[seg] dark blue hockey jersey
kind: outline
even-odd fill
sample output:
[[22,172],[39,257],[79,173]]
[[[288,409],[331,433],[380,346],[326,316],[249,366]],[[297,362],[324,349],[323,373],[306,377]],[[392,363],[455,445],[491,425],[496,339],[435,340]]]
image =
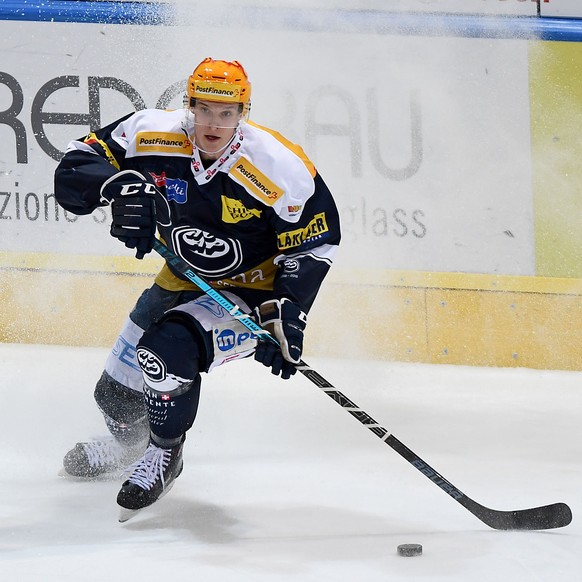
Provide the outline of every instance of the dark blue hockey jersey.
[[[287,297],[308,311],[331,264],[340,241],[340,228],[338,212],[330,191],[300,147],[289,142],[278,133],[250,122],[242,122],[236,131],[233,140],[220,158],[210,165],[203,166],[198,149],[191,143],[188,125],[192,120],[186,111],[143,110],[129,115],[70,144],[55,173],[55,197],[62,207],[75,214],[88,214],[101,205],[100,189],[103,182],[120,170],[134,169],[157,185],[156,212],[159,235],[170,248],[217,288],[232,288],[253,307],[267,298]],[[166,264],[156,279],[156,283],[168,290],[190,290],[195,286]]]

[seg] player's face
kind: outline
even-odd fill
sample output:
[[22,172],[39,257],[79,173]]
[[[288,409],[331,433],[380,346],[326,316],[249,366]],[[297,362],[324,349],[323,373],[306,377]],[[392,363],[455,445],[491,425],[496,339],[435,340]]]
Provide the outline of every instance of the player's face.
[[240,108],[237,103],[230,104],[200,100],[196,100],[195,105],[191,109],[195,116],[195,140],[196,144],[204,153],[206,158],[217,159],[231,140],[241,118]]

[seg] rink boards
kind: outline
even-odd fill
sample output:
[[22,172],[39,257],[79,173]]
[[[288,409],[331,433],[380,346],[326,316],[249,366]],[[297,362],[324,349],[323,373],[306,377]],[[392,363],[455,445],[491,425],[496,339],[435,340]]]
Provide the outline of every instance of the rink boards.
[[[570,29],[569,41],[538,40],[537,3],[503,2],[503,9],[518,5],[531,20],[530,33],[510,31],[498,24],[496,37],[433,36],[401,30],[344,29],[304,30],[265,30],[245,24],[234,48],[213,39],[241,31],[233,25],[210,23],[197,38],[196,54],[183,49],[190,41],[190,27],[0,21],[0,49],[12,59],[0,67],[0,301],[0,341],[109,346],[140,291],[151,283],[159,260],[137,262],[108,235],[108,214],[103,209],[88,217],[73,217],[54,204],[52,173],[68,141],[135,108],[178,106],[191,63],[207,55],[242,60],[253,80],[253,121],[275,128],[303,145],[334,192],[342,217],[344,238],[340,254],[310,317],[308,353],[422,362],[579,369],[582,272],[582,216],[580,155],[582,43],[573,42],[580,29]],[[559,17],[574,8],[566,3],[544,3]],[[485,21],[472,18],[471,35]],[[271,54],[280,55],[273,69]]]
[[[328,278],[309,318],[305,355],[393,361],[579,370],[582,345],[582,280],[572,278],[524,277],[478,274],[399,271],[343,270],[336,268]],[[113,344],[119,327],[142,290],[152,284],[160,262],[154,259],[138,270],[132,259],[83,256],[59,258],[38,254],[14,261],[14,255],[0,253],[3,268],[0,292],[3,308],[0,317],[2,341],[12,343],[62,344],[80,346],[108,346]]]

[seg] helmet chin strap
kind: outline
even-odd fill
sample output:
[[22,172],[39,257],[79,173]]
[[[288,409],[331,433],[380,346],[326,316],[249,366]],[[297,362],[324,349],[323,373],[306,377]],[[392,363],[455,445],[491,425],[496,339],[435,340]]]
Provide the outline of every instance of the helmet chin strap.
[[233,132],[231,139],[222,147],[217,150],[213,151],[206,150],[202,148],[196,143],[195,138],[191,140],[192,142],[200,152],[210,155],[215,155],[227,149],[235,139],[240,122],[239,122]]
[[211,155],[218,154],[226,149],[232,142],[234,138],[234,136],[225,146],[220,148],[220,149],[213,151],[206,150],[200,147],[199,145],[195,144],[196,147],[200,152]]
[[211,155],[217,154],[226,148],[224,148],[214,151],[205,150],[199,146],[197,144],[196,147],[200,152]]

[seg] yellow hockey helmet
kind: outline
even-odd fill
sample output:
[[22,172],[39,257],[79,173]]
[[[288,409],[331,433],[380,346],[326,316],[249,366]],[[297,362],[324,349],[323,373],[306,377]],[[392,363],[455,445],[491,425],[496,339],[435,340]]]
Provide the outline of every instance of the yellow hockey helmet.
[[230,103],[241,103],[243,116],[249,115],[250,107],[251,84],[243,67],[238,61],[215,60],[208,57],[197,66],[188,80],[188,91],[189,105],[193,106],[194,100],[199,99],[211,101]]

